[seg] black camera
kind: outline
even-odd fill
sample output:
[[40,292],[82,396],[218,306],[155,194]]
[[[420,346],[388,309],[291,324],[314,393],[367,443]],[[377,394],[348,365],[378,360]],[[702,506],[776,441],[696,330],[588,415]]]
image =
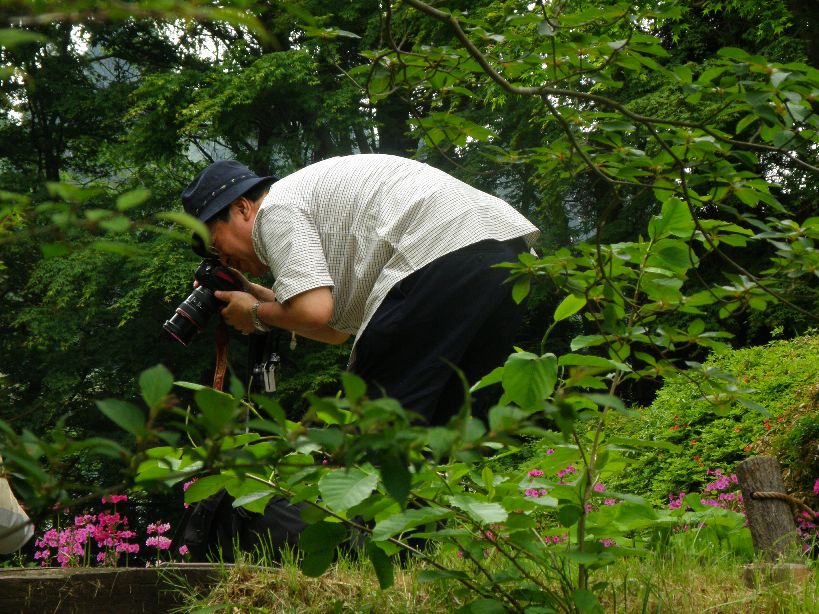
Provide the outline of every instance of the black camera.
[[195,273],[195,278],[199,284],[193,291],[177,308],[174,315],[164,323],[163,328],[170,336],[184,345],[188,344],[195,334],[204,328],[209,318],[215,313],[219,311],[224,303],[215,298],[214,292],[218,290],[227,291],[243,290],[242,282],[232,270],[221,265],[217,259],[205,259],[200,264]]

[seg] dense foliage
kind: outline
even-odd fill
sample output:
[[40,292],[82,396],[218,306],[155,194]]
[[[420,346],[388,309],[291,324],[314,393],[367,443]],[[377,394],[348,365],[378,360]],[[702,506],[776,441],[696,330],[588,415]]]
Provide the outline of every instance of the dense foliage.
[[[1,452],[34,514],[58,501],[75,506],[128,484],[153,494],[199,475],[185,495],[189,504],[225,487],[240,505],[259,512],[278,493],[309,502],[301,565],[306,574],[321,575],[351,526],[367,535],[364,547],[384,588],[392,583],[392,565],[402,549],[428,562],[427,578],[461,583],[474,611],[600,611],[593,574],[607,564],[686,537],[674,528],[702,525],[730,549],[747,554],[747,532],[737,511],[707,505],[694,493],[673,510],[657,509],[638,494],[607,490],[606,482],[638,452],[677,449],[677,441],[618,436],[607,429],[611,413],[630,414],[633,401],[648,405],[663,378],[687,378],[717,400],[747,413],[760,410],[744,383],[704,362],[711,352],[806,332],[816,320],[819,223],[817,212],[817,18],[810,10],[781,2],[517,2],[353,2],[339,9],[321,0],[279,3],[142,2],[49,2],[8,5],[0,40],[0,273],[3,278]],[[178,211],[177,195],[193,172],[213,159],[236,157],[260,173],[282,173],[331,155],[372,151],[415,155],[513,203],[545,230],[541,257],[525,254],[509,266],[515,298],[532,298],[520,351],[474,386],[501,386],[504,396],[485,424],[464,409],[446,429],[415,425],[395,402],[364,399],[362,382],[341,373],[342,353],[308,344],[282,348],[284,384],[279,400],[247,394],[241,339],[234,339],[230,393],[209,389],[212,340],[203,334],[186,350],[161,340],[160,324],[190,287],[189,233],[207,230]],[[529,470],[495,462],[530,438],[552,451]],[[429,539],[462,555],[463,567],[446,566],[408,538]],[[708,452],[716,463],[731,462],[720,437]],[[797,425],[810,438],[816,423],[806,414]],[[123,429],[120,437],[109,437],[110,420]]]

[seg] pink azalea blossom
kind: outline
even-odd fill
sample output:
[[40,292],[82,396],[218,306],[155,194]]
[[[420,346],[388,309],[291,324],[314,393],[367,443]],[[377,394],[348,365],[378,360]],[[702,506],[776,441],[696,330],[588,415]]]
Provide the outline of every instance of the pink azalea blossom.
[[606,488],[604,484],[599,482],[595,484],[594,483],[593,489],[595,492],[600,493],[604,492]]
[[543,471],[539,469],[533,469],[528,472],[529,477],[540,477],[544,475]]

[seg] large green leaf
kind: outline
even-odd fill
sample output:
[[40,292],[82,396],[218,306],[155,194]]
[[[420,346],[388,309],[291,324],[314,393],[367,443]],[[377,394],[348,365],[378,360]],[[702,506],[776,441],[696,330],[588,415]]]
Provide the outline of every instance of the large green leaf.
[[378,482],[378,475],[370,474],[358,469],[341,469],[327,473],[319,480],[319,490],[325,504],[332,510],[342,512],[364,501],[373,491],[376,487]]
[[510,356],[505,364],[502,379],[502,384],[506,397],[524,409],[538,409],[542,404],[553,392],[557,379],[557,359],[552,353],[541,356],[526,352],[520,352]]
[[662,238],[670,235],[682,238],[690,238],[695,227],[693,219],[687,205],[678,198],[673,197],[666,200],[663,204],[661,212],[659,216],[653,216],[649,223],[649,236],[656,241]]
[[403,507],[409,495],[412,479],[411,475],[408,468],[408,462],[406,458],[396,450],[380,454],[380,473],[383,484],[389,494],[399,505]]
[[95,402],[100,411],[121,428],[132,434],[140,436],[147,434],[146,423],[146,417],[143,411],[137,407],[127,402],[116,399],[106,399]]
[[194,397],[203,415],[203,421],[207,429],[209,434],[215,434],[221,431],[231,420],[234,416],[237,406],[237,402],[232,396],[210,388],[203,388],[195,393]]
[[379,582],[379,585],[382,590],[389,588],[394,584],[394,572],[392,563],[390,557],[373,541],[368,541],[367,546],[367,553],[369,558],[372,563]]
[[555,322],[561,321],[573,315],[579,311],[585,306],[587,301],[585,296],[579,296],[572,294],[567,295],[556,309],[553,317]]
[[504,507],[498,503],[482,501],[476,497],[465,494],[450,496],[450,501],[452,505],[464,511],[475,520],[482,524],[489,524],[503,522],[507,519],[508,513]]
[[146,403],[150,407],[154,407],[160,404],[171,390],[173,385],[173,376],[167,368],[160,364],[141,372],[139,379],[139,383],[142,396]]
[[204,499],[214,494],[224,487],[230,482],[236,479],[235,477],[223,474],[208,476],[199,479],[192,483],[185,492],[184,498],[186,503],[193,503]]
[[437,507],[426,507],[419,509],[411,509],[389,517],[378,522],[372,533],[372,539],[376,541],[382,541],[399,534],[412,528],[441,520],[451,516],[453,512],[445,508]]

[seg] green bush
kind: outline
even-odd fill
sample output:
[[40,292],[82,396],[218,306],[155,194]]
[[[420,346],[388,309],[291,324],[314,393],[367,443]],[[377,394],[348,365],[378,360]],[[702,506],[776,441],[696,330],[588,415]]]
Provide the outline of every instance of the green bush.
[[705,365],[735,377],[737,387],[752,390],[748,398],[766,410],[764,414],[738,402],[720,406],[706,399],[700,382],[679,378],[667,381],[650,407],[640,411],[638,416],[619,420],[612,430],[618,434],[653,441],[666,441],[682,447],[679,452],[649,449],[637,455],[632,453],[633,465],[615,480],[620,490],[642,493],[659,503],[666,503],[670,493],[698,491],[705,482],[707,469],[718,469],[731,473],[736,463],[751,455],[764,453],[777,456],[783,464],[789,490],[805,493],[812,492],[813,481],[819,476],[819,455],[816,451],[819,440],[819,417],[817,413],[817,382],[819,378],[819,336],[809,335],[789,341],[778,341],[762,346],[724,352],[711,357]]

